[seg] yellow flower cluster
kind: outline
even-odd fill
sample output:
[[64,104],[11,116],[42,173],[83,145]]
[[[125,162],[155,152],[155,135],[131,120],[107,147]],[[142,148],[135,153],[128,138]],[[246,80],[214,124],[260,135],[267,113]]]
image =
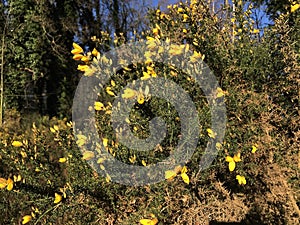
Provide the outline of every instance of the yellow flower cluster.
[[100,53],[94,48],[92,52],[93,53],[84,54],[84,49],[83,51],[82,47],[75,43],[73,43],[73,48],[74,48],[71,52],[73,55],[73,59],[78,61],[80,60],[86,64],[79,64],[77,68],[79,70],[83,72],[88,71],[89,67],[88,65],[91,60],[92,60],[92,56],[99,57],[100,55]]
[[176,169],[173,170],[169,170],[165,171],[165,179],[169,180],[169,181],[174,179],[177,175],[179,173],[181,173],[181,176],[184,182],[188,184],[189,184],[190,181],[188,176],[187,173],[187,168],[186,166],[182,167],[180,165],[174,168]]
[[226,162],[230,163],[229,164],[229,170],[230,172],[234,171],[234,170],[236,166],[236,162],[240,162],[241,161],[240,154],[241,153],[239,153],[235,154],[232,158],[231,156],[226,156]]

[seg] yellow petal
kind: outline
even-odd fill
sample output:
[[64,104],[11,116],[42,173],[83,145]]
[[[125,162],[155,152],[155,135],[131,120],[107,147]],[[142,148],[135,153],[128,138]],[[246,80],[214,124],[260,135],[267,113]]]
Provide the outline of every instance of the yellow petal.
[[4,178],[0,178],[0,189],[4,189],[7,185],[7,180]]
[[207,129],[208,135],[209,137],[214,138],[216,137],[216,133],[211,129],[209,128]]
[[78,65],[77,70],[84,72],[88,70],[89,68],[89,66],[87,65]]
[[143,160],[141,161],[143,166],[147,166],[146,162]]
[[74,43],[73,44],[73,48],[79,50],[77,51],[83,52],[83,50],[78,44]]
[[62,198],[62,195],[55,193],[55,197],[54,202],[56,204],[60,202],[61,202]]
[[176,178],[177,173],[173,170],[168,170],[166,171],[165,172],[165,179],[170,180],[172,180],[175,176]]
[[10,191],[13,189],[13,183],[14,183],[12,179],[10,178],[8,178],[7,183],[7,190]]
[[258,34],[260,32],[259,29],[255,29],[251,32],[254,34]]
[[193,63],[199,61],[197,60],[202,59],[202,54],[195,51],[194,51],[193,55],[190,57],[190,61]]
[[257,147],[254,145],[253,144],[251,152],[254,153],[257,151]]
[[103,138],[102,140],[104,147],[107,147],[108,145],[108,139],[107,138]]
[[186,22],[189,17],[187,14],[183,14],[183,22]]
[[143,72],[143,77],[141,77],[141,80],[146,80],[150,78],[151,78],[150,74],[146,72]]
[[79,60],[83,58],[83,55],[81,54],[75,54],[73,57],[74,60]]
[[140,104],[143,104],[145,100],[144,97],[143,93],[139,93],[137,98],[137,102]]
[[26,215],[22,217],[22,224],[25,224],[31,221],[32,220],[32,216],[30,215]]
[[13,141],[12,144],[12,146],[17,147],[21,147],[23,145],[22,142],[18,141]]
[[98,102],[98,101],[94,103],[94,109],[98,111],[103,110],[105,109],[104,104],[100,102]]
[[106,160],[103,158],[99,158],[97,161],[98,164],[100,164],[104,162]]
[[225,162],[230,162],[234,161],[232,157],[230,156],[226,156],[225,160],[227,161]]
[[188,184],[189,184],[189,178],[187,174],[185,173],[181,173],[181,176],[184,182]]
[[16,176],[15,174],[14,176],[14,182],[18,182],[21,181],[22,178],[21,175]]
[[153,28],[152,32],[154,35],[158,35],[159,33],[159,29],[157,28]]
[[244,176],[237,175],[236,178],[237,179],[239,184],[241,185],[245,185],[246,184],[246,180]]
[[106,179],[105,177],[106,181],[107,182],[109,183],[111,180],[111,178],[109,174],[106,174]]
[[136,155],[135,155],[131,157],[130,156],[129,160],[132,164],[133,163],[136,161]]
[[112,81],[110,82],[113,87],[117,86],[116,85],[116,84],[114,80],[110,80]]
[[81,61],[85,62],[86,63],[90,61],[89,57],[85,56],[83,56],[82,58],[81,56]]
[[217,151],[218,150],[222,149],[222,144],[218,142],[216,144]]
[[240,162],[241,160],[239,151],[238,153],[234,155],[233,160],[236,162]]
[[186,173],[187,171],[187,167],[185,166],[181,169],[181,173]]
[[93,54],[96,58],[97,57],[99,52],[98,53],[97,49],[94,48],[92,52],[92,56]]
[[106,90],[107,93],[112,96],[116,96],[115,95],[113,91],[111,91],[111,87],[107,87]]
[[136,93],[137,92],[129,88],[127,88],[124,90],[124,94],[122,94],[122,98],[127,99],[129,99],[135,97]]
[[50,127],[50,131],[53,133],[56,133],[56,130],[54,128]]
[[300,4],[295,4],[291,6],[291,13],[295,12],[298,8],[299,10]]
[[83,53],[83,50],[78,49],[74,49],[70,52],[74,55],[79,55],[77,54]]
[[234,171],[236,164],[234,161],[230,161],[232,162],[229,162],[229,170],[230,172]]
[[66,162],[67,160],[64,156],[63,158],[59,158],[59,162],[62,163]]
[[145,225],[156,225],[158,223],[158,219],[156,218],[152,218],[154,219],[142,219],[140,220],[140,224]]
[[89,160],[95,157],[95,156],[94,152],[90,151],[87,151],[83,153],[83,155],[82,159],[85,160]]
[[217,94],[216,93],[217,98],[220,98],[224,96],[225,94],[225,92],[219,87],[218,87],[216,92]]

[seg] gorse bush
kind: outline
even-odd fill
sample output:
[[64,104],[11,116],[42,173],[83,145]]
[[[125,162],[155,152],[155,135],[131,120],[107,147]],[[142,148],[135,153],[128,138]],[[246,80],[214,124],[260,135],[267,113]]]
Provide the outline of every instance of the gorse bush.
[[[203,0],[169,5],[166,11],[150,10],[148,14],[150,27],[139,40],[142,51],[136,54],[142,59],[129,61],[131,52],[122,51],[122,44],[132,45],[136,40],[126,42],[122,35],[114,36],[101,32],[101,37],[91,37],[93,43],[101,48],[86,51],[77,44],[73,43],[72,58],[78,61],[78,70],[82,72],[82,79],[97,83],[88,87],[88,96],[78,97],[84,103],[73,107],[83,107],[86,113],[95,112],[95,119],[75,124],[64,119],[41,117],[32,124],[32,118],[27,121],[15,111],[5,114],[11,118],[1,129],[0,156],[0,195],[4,202],[0,206],[3,213],[1,224],[35,223],[41,224],[207,224],[213,220],[258,224],[296,224],[299,218],[299,148],[299,17],[297,4],[291,4],[290,10],[276,19],[274,25],[261,30],[256,27],[253,18],[253,5],[237,1],[234,11],[231,6],[222,6],[216,14]],[[168,96],[168,85],[155,88],[154,81],[163,78],[178,84],[193,102],[200,122],[190,130],[199,132],[196,150],[190,159],[175,159],[175,166],[162,171],[167,182],[135,187],[114,183],[114,174],[109,173],[109,156],[127,164],[145,167],[164,161],[173,155],[182,135],[182,115],[188,115],[188,110],[182,114],[163,96]],[[150,124],[154,117],[163,118],[168,132],[162,141],[149,151],[139,151],[122,144],[118,135],[131,138],[145,139],[154,134]],[[219,141],[220,130],[212,129],[210,100],[217,106],[225,101],[227,121],[224,139]],[[206,63],[220,84],[207,91],[190,75],[202,71],[197,63],[202,60]],[[199,163],[204,154],[207,143],[212,143],[218,154],[210,167],[204,171],[199,171]],[[133,104],[128,115],[120,115],[130,129],[126,130],[121,126],[114,127],[111,119],[115,110],[122,112],[121,103]],[[81,134],[77,128],[94,128],[102,143],[97,142],[83,130]],[[190,65],[186,71],[175,66],[184,64],[188,60]],[[93,147],[102,144],[105,150],[93,151],[88,146]],[[118,58],[113,55],[115,47],[120,47]],[[112,54],[104,53],[102,49],[111,50]],[[163,63],[166,58],[169,63]],[[121,170],[117,176],[122,176]],[[282,193],[282,187],[287,191]],[[130,132],[132,136],[123,132]]]

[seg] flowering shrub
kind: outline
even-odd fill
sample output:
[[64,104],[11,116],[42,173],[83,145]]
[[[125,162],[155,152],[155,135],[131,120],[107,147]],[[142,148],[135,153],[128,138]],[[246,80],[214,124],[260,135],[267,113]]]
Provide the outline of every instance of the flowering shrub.
[[[138,91],[127,87],[121,93],[122,100],[132,99],[137,100],[126,121],[130,126],[132,133],[139,138],[146,138],[150,135],[149,120],[160,115],[166,123],[169,132],[162,142],[149,152],[135,151],[119,143],[110,123],[113,103],[117,95],[129,83],[139,79],[144,82],[161,77],[171,80],[180,85],[192,99],[199,115],[200,135],[194,155],[186,165],[178,165],[170,170],[164,171],[166,182],[136,188],[113,183],[109,173],[104,177],[100,176],[86,163],[94,159],[101,170],[106,171],[104,164],[106,159],[88,150],[81,153],[78,147],[84,146],[90,137],[80,134],[74,137],[72,122],[65,119],[38,117],[35,122],[23,124],[17,112],[13,123],[5,125],[0,131],[0,197],[4,201],[0,208],[4,215],[0,220],[0,224],[21,223],[85,224],[89,223],[110,224],[204,224],[213,219],[261,224],[295,224],[299,216],[297,188],[299,183],[298,173],[299,119],[299,78],[299,50],[297,26],[299,27],[299,4],[292,4],[290,12],[279,17],[271,29],[259,30],[252,18],[252,5],[246,5],[241,1],[236,2],[236,9],[220,9],[219,13],[212,13],[210,7],[201,1],[171,5],[165,13],[159,9],[149,12],[150,28],[144,35],[147,48],[157,50],[157,55],[162,54],[160,43],[168,43],[168,54],[172,56],[184,55],[193,63],[203,59],[215,74],[221,87],[214,90],[215,99],[224,98],[227,110],[227,126],[224,140],[215,144],[219,154],[209,169],[199,172],[199,162],[209,139],[216,139],[218,132],[212,129],[210,123],[210,109],[202,90],[192,77],[173,66],[155,62],[150,51],[145,51],[145,61],[137,63],[119,62],[122,66],[108,81],[89,110],[96,111],[95,125],[105,149],[110,155],[127,164],[145,166],[159,162],[171,155],[180,137],[180,117],[174,107],[163,99],[155,97],[147,85],[141,85]],[[85,77],[104,76],[112,71],[101,71],[104,65],[112,63],[100,50],[94,49],[87,53],[80,45],[74,43],[72,52],[74,60],[78,62],[78,69]],[[103,37],[92,37],[92,41],[108,48],[122,45],[125,40],[121,37],[112,37],[102,32]],[[192,55],[186,55],[190,48]],[[284,194],[281,185],[287,190]]]

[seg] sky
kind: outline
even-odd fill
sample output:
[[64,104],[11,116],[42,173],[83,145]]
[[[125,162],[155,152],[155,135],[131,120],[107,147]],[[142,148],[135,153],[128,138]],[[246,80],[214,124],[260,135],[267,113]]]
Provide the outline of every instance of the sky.
[[[264,12],[265,6],[261,6],[260,8],[255,10],[254,15],[255,15],[259,18],[261,18],[261,23],[258,28],[260,28],[260,29],[266,26],[271,23],[273,22],[269,20],[267,16]],[[162,6],[161,9],[166,9],[167,5],[174,4],[181,1],[177,0],[150,0],[151,4],[156,7],[156,6],[160,5]],[[229,3],[232,4],[232,2],[233,1],[229,0]],[[183,1],[184,3],[184,0]]]

